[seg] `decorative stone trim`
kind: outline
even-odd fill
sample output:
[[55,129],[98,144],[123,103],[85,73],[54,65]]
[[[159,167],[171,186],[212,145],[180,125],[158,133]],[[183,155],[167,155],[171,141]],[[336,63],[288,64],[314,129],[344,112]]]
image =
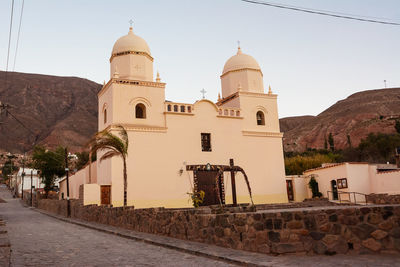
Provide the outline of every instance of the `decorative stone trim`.
[[283,133],[279,132],[269,132],[259,131],[245,130],[241,132],[244,134],[242,135],[247,136],[264,137],[270,137],[283,138]]
[[122,125],[127,131],[142,132],[155,132],[166,133],[168,128],[167,127],[153,126],[142,125],[126,124],[113,124],[104,129],[108,131],[111,130],[115,130],[119,129],[117,127],[118,125]]
[[127,79],[112,79],[114,83],[125,84],[136,85],[143,86],[161,88],[165,88],[165,83],[152,82],[148,81],[131,80]]
[[194,113],[190,113],[178,112],[169,111],[165,111],[164,114],[169,115],[179,115],[194,116]]
[[277,94],[270,94],[260,93],[245,91],[241,91],[239,92],[238,92],[240,97],[241,95],[248,96],[253,96],[261,98],[273,99],[277,99]]
[[98,93],[98,97],[99,97],[105,92],[106,88],[108,88],[110,84],[114,83],[123,84],[129,84],[134,85],[151,87],[160,88],[165,88],[166,83],[153,82],[149,81],[130,80],[128,79],[117,79],[113,78],[109,80]]
[[110,58],[110,63],[114,57],[126,55],[132,54],[137,55],[141,55],[145,56],[151,60],[152,62],[154,61],[153,57],[146,52],[136,51],[123,51],[125,52],[114,53]]
[[235,119],[243,119],[243,117],[235,117],[231,116],[217,115],[218,118],[222,118]]
[[224,73],[219,77],[221,78],[225,76],[229,73],[244,71],[248,70],[253,71],[259,72],[263,77],[263,74],[261,70],[260,69],[248,68],[240,68],[242,69],[231,70]]

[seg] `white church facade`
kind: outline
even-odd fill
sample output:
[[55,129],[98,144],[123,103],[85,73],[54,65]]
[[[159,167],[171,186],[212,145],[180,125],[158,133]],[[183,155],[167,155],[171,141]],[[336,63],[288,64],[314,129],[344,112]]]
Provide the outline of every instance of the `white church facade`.
[[[261,68],[254,58],[242,52],[240,48],[225,64],[221,77],[222,95],[216,103],[206,99],[202,99],[192,104],[166,101],[165,96],[166,84],[160,81],[159,74],[154,80],[153,59],[148,44],[130,28],[129,33],[117,40],[113,48],[110,60],[110,78],[98,94],[98,131],[107,130],[117,133],[116,126],[121,124],[127,130],[129,138],[129,147],[127,161],[128,182],[127,187],[127,204],[137,208],[160,207],[174,208],[192,206],[188,194],[194,186],[207,188],[206,182],[195,176],[193,171],[187,171],[187,166],[214,165],[229,165],[229,160],[234,158],[234,164],[241,167],[247,174],[252,192],[254,203],[280,203],[288,201],[286,187],[282,141],[283,134],[280,132],[277,105],[277,96],[270,91],[265,93]],[[96,163],[97,171],[96,184],[85,184],[85,204],[111,204],[115,206],[123,206],[123,164],[121,158],[116,157]],[[236,194],[238,203],[251,203],[243,174],[236,173]],[[230,173],[225,173],[220,182],[224,190],[223,198],[226,204],[232,203],[232,189]],[[204,199],[213,198],[208,190]],[[104,152],[98,152],[98,160]]]

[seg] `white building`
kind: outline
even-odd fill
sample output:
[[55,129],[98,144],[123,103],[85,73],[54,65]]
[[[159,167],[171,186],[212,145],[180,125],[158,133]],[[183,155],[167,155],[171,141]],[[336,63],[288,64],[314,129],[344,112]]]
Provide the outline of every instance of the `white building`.
[[[20,167],[17,174],[16,178],[16,182],[18,186],[18,194],[22,194],[22,184],[24,190],[30,190],[32,185],[34,186],[34,189],[43,188],[44,188],[44,184],[41,181],[40,177],[38,177],[38,171],[34,169],[28,168],[24,168],[24,171],[25,175],[23,181],[22,178],[23,168]],[[31,181],[31,176],[32,178],[32,184]]]

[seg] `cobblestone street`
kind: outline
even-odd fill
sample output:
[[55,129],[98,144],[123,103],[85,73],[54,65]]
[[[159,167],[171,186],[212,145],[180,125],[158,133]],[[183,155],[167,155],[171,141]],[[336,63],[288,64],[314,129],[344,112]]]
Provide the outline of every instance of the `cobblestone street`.
[[[94,230],[47,216],[29,208],[23,207],[19,199],[13,199],[6,188],[0,186],[0,198],[4,199],[7,203],[0,203],[0,216],[6,220],[8,233],[12,249],[11,260],[11,266],[233,266],[228,263],[178,251],[125,238],[115,235]],[[209,250],[208,255],[217,255],[223,258],[232,259],[241,262],[250,262],[255,265],[266,266],[328,266],[332,267],[345,266],[386,266],[391,267],[400,266],[400,255],[351,255],[317,256],[292,255],[288,256],[273,256],[228,249],[192,242],[191,246],[197,246],[197,251]],[[190,243],[185,241],[167,238],[170,243]]]
[[0,197],[8,202],[0,205],[0,213],[5,217],[12,250],[11,260],[12,266],[162,266],[228,266],[226,263],[205,258],[131,240],[105,233],[100,232],[60,221],[23,207],[18,199],[12,199],[10,194],[1,188]]

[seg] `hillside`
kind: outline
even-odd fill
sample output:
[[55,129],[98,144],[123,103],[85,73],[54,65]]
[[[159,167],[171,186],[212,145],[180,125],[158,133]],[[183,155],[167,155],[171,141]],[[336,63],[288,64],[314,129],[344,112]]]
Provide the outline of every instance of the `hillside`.
[[389,89],[383,89],[364,91],[356,93],[343,100],[341,100],[316,116],[311,116],[289,117],[280,119],[281,131],[284,131],[284,145],[285,151],[302,151],[308,148],[324,148],[324,141],[331,132],[337,149],[348,147],[348,134],[352,145],[358,145],[361,139],[366,137],[370,132],[395,133],[394,123],[396,119],[400,117],[400,88],[391,88]]
[[32,134],[9,115],[7,116],[3,113],[0,118],[0,150],[16,152],[23,152],[23,150],[30,150],[37,134],[38,138],[38,143],[53,147],[59,145],[67,145],[72,151],[79,150],[97,130],[97,92],[101,89],[101,85],[86,79],[74,77],[63,77],[44,75],[10,72],[7,74],[8,78],[7,87],[5,84],[5,72],[0,71],[0,101],[11,105],[10,112],[33,132]]

